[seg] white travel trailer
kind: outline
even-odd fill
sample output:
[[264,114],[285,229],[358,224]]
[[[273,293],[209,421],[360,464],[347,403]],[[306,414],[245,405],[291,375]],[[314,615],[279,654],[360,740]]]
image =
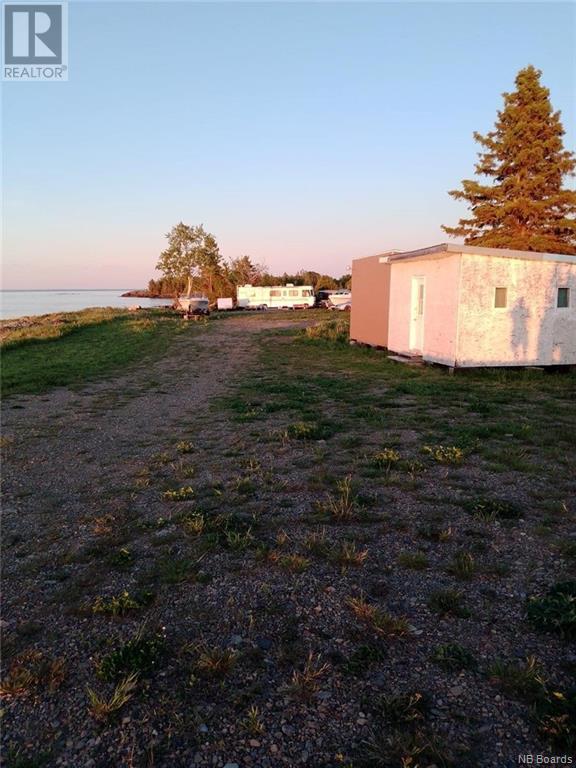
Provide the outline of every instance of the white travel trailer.
[[289,284],[282,286],[254,286],[247,284],[237,288],[237,304],[239,308],[258,309],[270,309],[275,308],[280,309],[289,308],[294,309],[312,307],[315,302],[315,298],[312,286],[296,286]]

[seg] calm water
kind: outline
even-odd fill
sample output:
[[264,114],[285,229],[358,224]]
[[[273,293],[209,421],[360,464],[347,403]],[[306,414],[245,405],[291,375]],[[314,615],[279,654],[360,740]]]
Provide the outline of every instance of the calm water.
[[152,299],[128,297],[122,299],[121,294],[129,289],[101,290],[68,290],[27,291],[0,291],[0,319],[11,319],[29,315],[38,315],[57,312],[74,311],[92,307],[127,307],[131,305],[139,305],[143,307],[169,305],[171,299]]

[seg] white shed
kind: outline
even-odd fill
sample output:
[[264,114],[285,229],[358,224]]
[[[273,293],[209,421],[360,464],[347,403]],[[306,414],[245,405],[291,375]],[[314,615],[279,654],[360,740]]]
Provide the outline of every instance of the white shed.
[[381,256],[382,269],[389,269],[389,310],[387,348],[395,353],[412,356],[421,356],[424,360],[454,367],[576,365],[576,256],[446,244],[420,250]]

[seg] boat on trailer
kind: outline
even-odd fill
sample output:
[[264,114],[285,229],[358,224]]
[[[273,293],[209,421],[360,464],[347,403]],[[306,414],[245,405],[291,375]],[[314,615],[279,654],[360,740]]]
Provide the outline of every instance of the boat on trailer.
[[209,298],[200,293],[192,291],[192,282],[190,276],[188,279],[187,293],[183,296],[179,296],[176,300],[176,308],[181,311],[185,312],[186,316],[199,315],[205,315],[209,314]]
[[351,307],[352,299],[352,294],[350,290],[344,289],[340,290],[334,291],[328,296],[328,307],[331,309],[347,309]]

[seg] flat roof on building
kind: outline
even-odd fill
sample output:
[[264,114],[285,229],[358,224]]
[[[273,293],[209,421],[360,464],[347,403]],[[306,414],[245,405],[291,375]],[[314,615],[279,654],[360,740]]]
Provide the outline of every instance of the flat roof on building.
[[475,246],[443,243],[421,249],[403,252],[390,252],[379,255],[380,260],[384,263],[399,261],[407,259],[416,259],[446,253],[466,253],[494,257],[540,261],[552,261],[576,264],[576,255],[548,253],[542,252],[495,248],[488,248]]

